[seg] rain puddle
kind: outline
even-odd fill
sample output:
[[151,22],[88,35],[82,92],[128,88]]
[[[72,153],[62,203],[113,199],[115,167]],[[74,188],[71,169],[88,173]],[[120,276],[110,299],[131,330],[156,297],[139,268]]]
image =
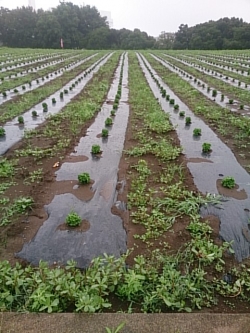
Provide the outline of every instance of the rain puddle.
[[183,70],[178,68],[178,67],[169,63],[165,60],[152,54],[151,55],[152,57],[161,63],[161,64],[177,74],[184,80],[185,80],[192,86],[199,91],[205,96],[220,106],[228,109],[232,112],[235,112],[242,115],[243,116],[250,116],[250,107],[248,106],[244,106],[244,110],[240,110],[240,102],[236,100],[233,100],[233,104],[229,104],[230,98],[222,94],[219,90],[216,89],[217,93],[216,97],[212,96],[212,91],[215,89],[211,86],[209,90],[205,89],[206,83],[199,79],[195,82],[195,80],[192,75],[191,75]]
[[[240,165],[231,151],[202,120],[195,116],[192,112],[170,89],[162,80],[143,57],[147,65],[152,71],[157,79],[171,97],[175,99],[175,104],[179,104],[181,111],[185,111],[185,116],[191,117],[192,123],[188,126],[185,125],[185,117],[180,117],[178,111],[176,112],[166,99],[162,97],[160,91],[140,58],[139,59],[147,80],[155,96],[159,101],[164,111],[170,114],[170,118],[176,129],[181,145],[184,149],[184,153],[187,157],[188,165],[194,179],[194,183],[203,194],[217,194],[221,193],[220,181],[225,176],[233,176],[237,184],[237,188],[223,192],[222,204],[215,206],[209,205],[201,209],[201,215],[205,217],[211,215],[217,216],[220,220],[220,237],[225,241],[229,242],[233,241],[232,246],[234,250],[237,260],[240,261],[250,256],[250,212],[250,176]],[[211,143],[212,152],[208,154],[202,154],[202,143],[205,142]],[[202,135],[197,140],[193,135],[193,128],[200,128]]]
[[[24,135],[25,130],[30,130],[35,128],[46,120],[46,118],[48,115],[57,113],[66,105],[78,94],[79,94],[86,84],[90,81],[93,76],[93,74],[97,72],[101,66],[103,66],[112,55],[113,54],[106,55],[100,59],[86,70],[69,82],[59,90],[55,93],[49,97],[33,107],[22,115],[24,119],[24,125],[18,125],[18,117],[7,123],[2,127],[5,129],[5,136],[0,139],[0,156],[7,152],[7,150],[20,140],[21,140]],[[76,84],[74,90],[69,90],[70,87],[82,76],[82,80]],[[48,112],[43,112],[42,103],[48,103]],[[60,98],[60,92],[64,91],[64,88],[68,90],[68,94],[64,94],[63,98]],[[94,67],[98,63],[91,73],[84,77],[83,74]],[[38,117],[32,117],[32,112],[33,110],[37,111]],[[56,103],[52,104],[52,97],[56,99]]]
[[[74,160],[63,163],[56,173],[56,183],[59,188],[64,181],[71,185],[71,192],[56,195],[50,204],[45,207],[48,217],[31,242],[24,245],[23,249],[17,255],[32,264],[37,265],[41,259],[51,263],[61,263],[65,264],[67,260],[74,259],[78,267],[83,268],[87,267],[92,259],[105,253],[118,257],[126,251],[126,233],[123,227],[123,222],[120,217],[111,213],[111,209],[114,204],[118,207],[117,196],[117,175],[119,164],[123,149],[129,113],[127,84],[128,80],[128,59],[126,54],[124,60],[122,87],[122,93],[118,109],[112,127],[108,127],[109,135],[107,139],[98,138],[104,126],[105,120],[109,116],[118,87],[122,63],[121,59],[106,100],[96,118],[94,123],[90,126],[85,137],[82,137],[74,152],[69,156]],[[91,190],[93,194],[91,200],[80,200],[76,193],[89,190],[89,185],[76,186],[78,175],[83,172],[88,172],[92,180]],[[73,210],[78,213],[84,221],[84,231],[65,229],[65,217]],[[97,157],[91,154],[91,148],[94,143],[101,146],[102,154]],[[84,160],[76,161],[81,156]]]
[[[46,83],[51,81],[63,75],[64,71],[64,67],[63,67],[51,73],[48,73],[45,77],[41,77],[31,81],[31,85],[30,85],[26,83],[11,89],[17,89],[19,93],[15,93],[14,91],[9,92],[7,96],[2,98],[2,100],[0,100],[0,105],[10,100],[14,97],[25,94],[27,92],[33,91],[34,90],[46,84]],[[69,71],[75,68],[76,67],[81,65],[90,59],[96,56],[97,54],[98,53],[95,54],[87,57],[77,62],[74,61],[72,64],[68,65],[65,71]],[[23,86],[25,86],[25,90],[24,91]]]

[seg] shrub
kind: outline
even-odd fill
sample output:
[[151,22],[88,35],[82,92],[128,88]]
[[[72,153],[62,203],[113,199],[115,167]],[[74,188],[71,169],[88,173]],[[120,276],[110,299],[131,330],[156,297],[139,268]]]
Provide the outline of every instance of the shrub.
[[193,135],[196,136],[201,136],[201,129],[199,128],[195,128],[193,131]]
[[211,149],[211,144],[210,143],[206,143],[206,142],[202,144],[202,151],[205,153],[209,152]]
[[91,151],[93,154],[97,154],[101,152],[100,146],[98,145],[92,145],[92,147]]
[[23,124],[24,123],[24,119],[23,116],[18,116],[18,122],[19,124]]
[[66,218],[66,223],[67,225],[72,227],[76,227],[80,225],[82,220],[80,216],[75,212],[72,212],[68,214]]
[[78,180],[80,184],[89,184],[90,182],[90,177],[89,173],[82,173],[78,175]]
[[221,184],[222,182],[222,186],[227,188],[231,189],[235,187],[235,179],[232,177],[228,176],[223,178]]

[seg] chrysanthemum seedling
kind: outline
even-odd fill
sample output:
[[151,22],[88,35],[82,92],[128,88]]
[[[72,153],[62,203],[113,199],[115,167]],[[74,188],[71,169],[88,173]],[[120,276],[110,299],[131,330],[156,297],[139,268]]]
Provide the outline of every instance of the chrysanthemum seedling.
[[90,176],[89,173],[85,173],[87,172],[83,173],[82,173],[78,175],[78,180],[80,184],[89,184],[91,179],[90,180]]
[[211,151],[211,144],[209,143],[204,142],[202,145],[202,152],[205,153],[209,153],[207,152]]
[[52,104],[56,104],[56,99],[54,98],[52,98]]
[[6,91],[5,91],[2,93],[4,98],[5,96],[6,98],[7,94]]
[[240,104],[240,110],[244,110],[244,105],[242,104]]
[[174,107],[175,110],[179,110],[179,105],[177,104],[175,104]]
[[233,104],[234,102],[234,100],[233,99],[229,99],[229,104]]
[[91,153],[92,152],[94,154],[99,154],[101,151],[100,145],[92,145]]
[[68,90],[66,89],[64,89],[64,94],[68,94]]
[[169,101],[170,99],[170,95],[166,95],[166,100]]
[[43,104],[42,102],[43,112],[47,112],[48,111],[48,107],[47,103],[44,102]]
[[199,128],[195,128],[193,131],[193,136],[197,136],[195,137],[200,136],[201,136],[201,129]]
[[0,137],[4,137],[6,133],[5,134],[5,129],[2,127],[0,127]]
[[115,116],[116,114],[115,110],[111,110],[111,116]]
[[227,188],[231,189],[235,187],[235,179],[233,177],[227,176],[228,177],[224,177],[221,182],[222,186]]
[[169,101],[170,105],[174,105],[175,104],[175,100],[174,99],[170,99]]
[[185,119],[185,123],[186,125],[190,125],[191,123],[191,117],[186,117]]
[[14,93],[18,93],[18,89],[15,88],[14,91]]
[[179,114],[180,117],[184,117],[185,115],[185,111],[180,111]]
[[212,97],[216,97],[217,95],[217,90],[213,89],[212,93]]
[[72,227],[76,227],[80,225],[82,221],[82,219],[77,213],[72,211],[72,212],[69,213],[66,218],[66,221],[65,221],[68,226]]
[[114,123],[113,122],[112,118],[108,117],[107,119],[106,117],[105,124],[106,126],[110,126]]
[[62,99],[64,95],[64,93],[62,92],[60,92],[60,98]]
[[102,129],[102,135],[101,133],[102,137],[106,138],[107,137],[108,137],[109,132],[108,129]]
[[37,117],[38,115],[36,110],[33,110],[32,113],[32,117]]
[[22,89],[22,90],[26,90],[26,88],[23,84]]
[[20,124],[24,124],[24,120],[23,116],[19,116],[18,119],[18,123]]

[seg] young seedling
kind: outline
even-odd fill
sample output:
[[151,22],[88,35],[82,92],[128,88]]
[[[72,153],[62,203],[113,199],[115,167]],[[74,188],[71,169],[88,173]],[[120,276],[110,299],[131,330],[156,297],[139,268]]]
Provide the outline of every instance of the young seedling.
[[73,211],[69,213],[66,218],[66,224],[71,227],[76,227],[80,225],[82,221],[81,217],[75,212],[73,212]]
[[199,128],[195,128],[193,131],[193,136],[197,136],[195,137],[201,136],[201,129]]
[[64,93],[63,92],[60,92],[60,97],[62,100]]
[[113,105],[113,109],[116,110],[118,109],[118,103],[116,101]]
[[233,99],[229,99],[229,104],[233,104],[234,100]]
[[48,107],[47,103],[42,103],[43,111],[43,112],[47,112],[48,111]]
[[175,104],[175,100],[174,99],[170,99],[169,101],[170,105],[174,105]]
[[206,142],[202,144],[202,152],[205,153],[209,153],[207,152],[211,151],[211,144],[210,143],[206,143]]
[[231,189],[235,187],[235,179],[232,177],[228,176],[223,178],[221,183],[223,187],[225,187]]
[[185,119],[185,123],[186,125],[190,125],[191,123],[191,117],[186,117]]
[[38,116],[37,111],[33,110],[35,111],[32,111],[32,117],[37,117]]
[[20,124],[24,124],[24,120],[23,116],[18,116],[18,123]]
[[66,89],[64,89],[64,94],[68,94],[68,90]]
[[0,137],[4,137],[5,135],[5,129],[2,127],[0,127]]
[[107,119],[106,117],[105,124],[106,126],[110,126],[114,123],[113,122],[112,118],[108,117]]
[[170,95],[166,95],[166,100],[169,101],[170,99]]
[[174,107],[175,110],[179,110],[179,105],[177,104],[175,104]]
[[18,93],[18,89],[15,88],[14,91],[14,93]]
[[217,95],[217,90],[214,89],[212,92],[212,97],[216,97]]
[[54,98],[52,98],[52,104],[56,104],[56,99]]
[[111,116],[115,116],[116,114],[115,110],[111,110]]
[[90,177],[89,173],[82,173],[78,175],[78,180],[80,184],[89,184],[90,182]]
[[101,150],[100,145],[92,145],[92,147],[91,151],[93,154],[97,154],[101,152]]
[[242,104],[240,104],[240,110],[244,110],[244,105]]
[[4,98],[5,97],[7,96],[7,93],[5,91],[2,93]]
[[109,133],[108,129],[102,129],[102,135],[101,133],[102,137],[107,138],[109,134]]
[[180,111],[179,114],[180,117],[184,117],[185,115],[185,111]]

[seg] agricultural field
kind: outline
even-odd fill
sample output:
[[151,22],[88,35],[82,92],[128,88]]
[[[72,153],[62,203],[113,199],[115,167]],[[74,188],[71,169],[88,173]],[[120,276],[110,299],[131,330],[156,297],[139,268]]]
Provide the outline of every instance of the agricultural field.
[[235,313],[250,312],[250,127],[250,51],[141,51],[38,50],[0,48],[0,57],[0,307],[1,311],[58,312],[181,312],[194,312]]

